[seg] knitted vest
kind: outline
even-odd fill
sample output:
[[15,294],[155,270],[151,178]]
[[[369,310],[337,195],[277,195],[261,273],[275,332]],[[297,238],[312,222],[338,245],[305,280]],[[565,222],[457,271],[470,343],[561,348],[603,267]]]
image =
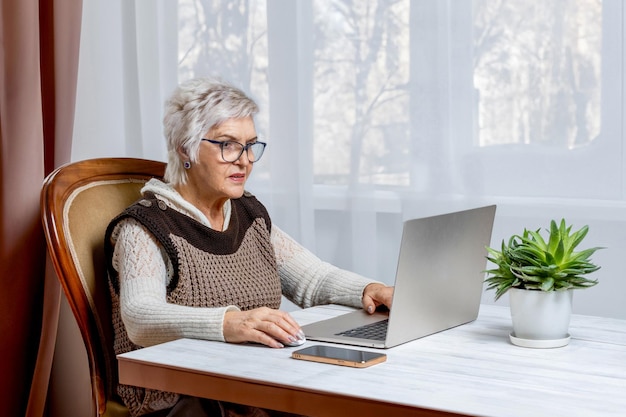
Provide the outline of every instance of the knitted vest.
[[[121,219],[132,217],[144,225],[163,247],[173,267],[173,275],[167,289],[167,302],[175,304],[198,307],[220,307],[235,305],[244,310],[265,306],[278,309],[281,301],[281,286],[277,271],[275,255],[270,240],[271,221],[265,207],[252,195],[245,193],[242,198],[231,200],[231,218],[227,231],[216,231],[173,209],[152,195],[148,195],[128,208],[113,220],[107,229],[105,237],[105,247],[111,294],[115,353],[120,354],[140,347],[130,341],[121,318],[119,302],[119,282],[117,273],[112,266],[112,254],[115,243],[113,231]],[[180,397],[176,394],[122,385],[118,385],[118,392],[133,415],[140,415],[173,406]]]

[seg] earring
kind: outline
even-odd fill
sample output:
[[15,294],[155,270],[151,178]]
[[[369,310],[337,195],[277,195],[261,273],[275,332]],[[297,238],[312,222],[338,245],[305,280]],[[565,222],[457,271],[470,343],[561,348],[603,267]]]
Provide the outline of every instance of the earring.
[[191,168],[191,162],[189,161],[184,161],[183,165],[186,170],[187,168],[187,170]]

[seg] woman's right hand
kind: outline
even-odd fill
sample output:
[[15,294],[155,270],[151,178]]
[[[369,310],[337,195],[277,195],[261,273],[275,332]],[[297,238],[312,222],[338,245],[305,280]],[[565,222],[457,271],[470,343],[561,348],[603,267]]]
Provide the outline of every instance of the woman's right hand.
[[228,342],[234,343],[253,342],[260,343],[275,348],[282,348],[286,344],[304,339],[304,335],[300,327],[294,319],[286,312],[265,307],[261,307],[252,310],[244,311],[229,311],[225,313],[223,329],[224,339]]

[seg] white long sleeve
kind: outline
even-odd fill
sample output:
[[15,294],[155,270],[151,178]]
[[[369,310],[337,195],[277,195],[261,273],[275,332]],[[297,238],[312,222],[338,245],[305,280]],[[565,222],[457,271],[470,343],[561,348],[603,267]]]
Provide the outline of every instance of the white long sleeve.
[[364,288],[369,284],[376,281],[370,280],[349,271],[341,269],[320,259],[273,224],[271,239],[276,254],[278,270],[281,281],[283,294],[294,303],[304,308],[322,304],[340,304],[355,307],[361,307],[361,300]]
[[113,267],[119,272],[121,314],[130,339],[134,343],[141,346],[147,346],[183,337],[224,341],[222,329],[225,311],[236,310],[236,307],[202,308],[184,306],[168,303],[166,297],[166,289],[172,275],[169,261],[152,235],[134,219],[127,219],[120,224],[118,237],[113,256]]

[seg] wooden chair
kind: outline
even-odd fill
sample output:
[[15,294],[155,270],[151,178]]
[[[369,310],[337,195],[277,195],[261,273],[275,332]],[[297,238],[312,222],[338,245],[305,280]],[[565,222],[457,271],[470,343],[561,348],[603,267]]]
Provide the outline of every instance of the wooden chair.
[[115,395],[115,386],[117,379],[117,362],[114,354],[110,305],[103,246],[105,229],[112,218],[140,197],[140,190],[146,181],[153,177],[162,178],[166,165],[161,162],[129,158],[102,158],[71,163],[58,168],[45,179],[41,195],[42,218],[48,249],[54,268],[78,325],[87,352],[92,387],[93,407],[96,416],[129,416],[128,411]]

